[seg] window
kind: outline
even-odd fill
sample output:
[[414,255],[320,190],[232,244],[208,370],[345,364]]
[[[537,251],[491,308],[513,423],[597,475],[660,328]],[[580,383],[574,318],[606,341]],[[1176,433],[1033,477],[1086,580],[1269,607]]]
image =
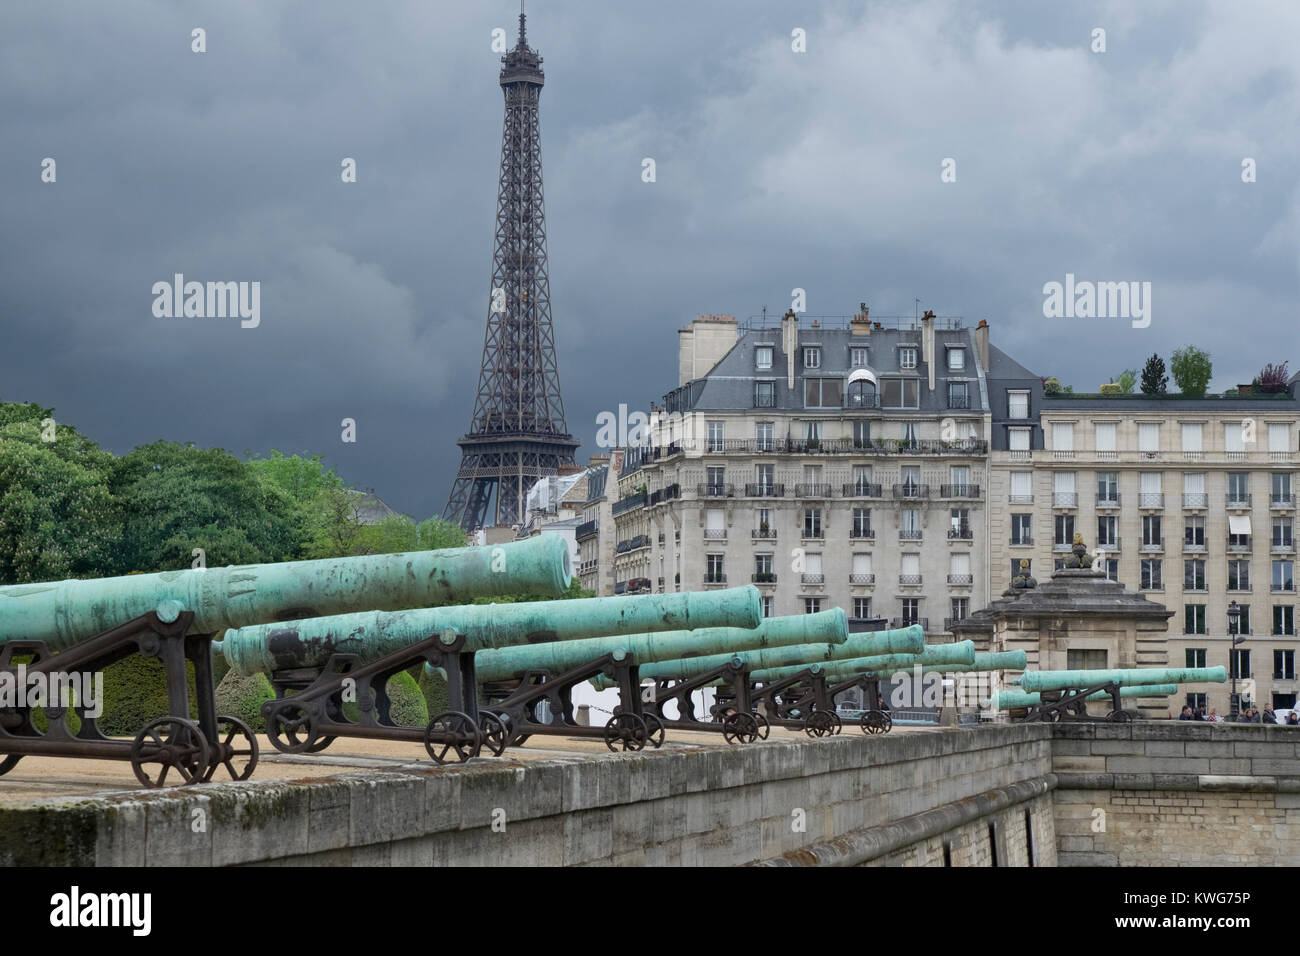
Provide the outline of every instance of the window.
[[1274,560],[1272,564],[1272,591],[1295,591],[1294,576],[1294,562],[1290,560]]
[[871,493],[872,475],[872,467],[869,465],[854,465],[853,470],[854,492],[858,495],[864,495]]
[[1268,444],[1270,453],[1287,453],[1291,450],[1290,439],[1290,425],[1283,423],[1269,423],[1268,428]]
[[1203,426],[1199,423],[1183,423],[1181,429],[1182,451],[1187,452],[1200,453],[1203,449]]
[[1118,559],[1111,558],[1104,560],[1102,566],[1105,572],[1106,579],[1112,581],[1118,581],[1118,575],[1119,563]]
[[883,406],[889,408],[919,408],[919,379],[906,379],[888,378],[883,381]]
[[772,346],[759,346],[755,348],[755,369],[766,370],[773,368],[773,360],[774,350]]
[[[870,552],[855,552],[852,557],[852,563],[851,574],[855,576],[867,576],[872,575],[872,556]],[[864,577],[858,580],[854,580],[850,583],[872,583],[868,578]]]
[[1072,508],[1077,507],[1077,498],[1074,472],[1055,472],[1053,476],[1053,507],[1067,507]]
[[847,407],[854,408],[874,408],[877,404],[877,388],[874,382],[864,380],[860,380],[849,383]]
[[1094,428],[1095,450],[1099,452],[1116,452],[1116,423],[1095,423]]
[[969,598],[963,597],[951,598],[951,618],[955,621],[965,620],[969,614]]
[[813,421],[805,422],[805,440],[809,442],[820,442],[821,438],[821,422]]
[[758,494],[762,495],[771,494],[774,489],[774,465],[770,464],[760,464],[755,466],[755,476]]
[[707,421],[707,452],[720,452],[724,450],[724,422],[720,421]]
[[1286,650],[1274,649],[1274,666],[1273,679],[1278,680],[1292,680],[1296,678],[1294,650]]
[[1205,473],[1184,473],[1183,480],[1184,507],[1193,508],[1206,508],[1208,503],[1205,491]]
[[918,444],[917,429],[915,423],[908,422],[900,423],[900,438],[906,447],[915,448]]
[[805,407],[842,407],[843,401],[843,380],[836,378],[805,378]]
[[1008,429],[1008,442],[1010,451],[1021,451],[1026,452],[1030,451],[1030,435],[1031,429],[1027,428],[1018,428],[1014,427]]
[[950,509],[950,537],[959,538],[972,538],[971,527],[969,521],[969,509],[962,508],[960,509]]
[[1054,545],[1058,547],[1063,546],[1067,547],[1072,544],[1074,535],[1074,515],[1060,514],[1054,516]]
[[1200,559],[1184,560],[1184,591],[1206,591],[1205,561]]
[[1245,451],[1245,443],[1244,439],[1246,426],[1244,422],[1224,422],[1224,441],[1225,451],[1229,453],[1241,453]]
[[871,597],[855,597],[853,600],[853,618],[861,620],[869,619],[872,617],[871,608]]
[[724,539],[726,535],[726,523],[725,512],[720,509],[706,509],[705,537],[712,539]]
[[724,554],[719,554],[711,553],[706,555],[706,583],[725,583],[724,562]]
[[1228,565],[1228,591],[1250,591],[1249,568],[1249,561],[1239,560],[1229,560]]
[[1292,499],[1291,482],[1291,475],[1287,473],[1274,473],[1271,477],[1271,503],[1278,505],[1290,504]]
[[915,624],[919,619],[919,598],[901,598],[902,619],[904,626]]
[[950,555],[949,583],[955,585],[970,584],[973,580],[971,569],[970,554],[966,552],[957,552]]
[[1272,609],[1272,634],[1280,636],[1295,636],[1295,607],[1288,605],[1275,605]]
[[1029,409],[1029,391],[1008,390],[1008,419],[1026,419],[1030,418]]
[[853,421],[853,435],[854,447],[861,448],[869,447],[871,442],[870,433],[870,420],[858,419]]
[[850,364],[855,368],[861,368],[866,367],[869,363],[869,349],[866,347],[850,347]]
[[769,581],[774,580],[773,575],[773,553],[758,553],[754,555],[755,559],[755,574],[758,581]]
[[1159,547],[1163,546],[1162,525],[1162,517],[1158,515],[1142,515],[1142,546],[1147,547]]
[[1243,635],[1247,635],[1251,634],[1250,616],[1250,609],[1249,605],[1244,605],[1239,608],[1240,612],[1238,623],[1234,628],[1230,620],[1227,629],[1227,633],[1231,635],[1238,634]]
[[965,369],[965,351],[963,348],[951,347],[947,349],[947,366],[949,370],[956,371]]
[[1027,545],[1032,544],[1032,514],[1011,514],[1011,545]]
[[765,595],[761,597],[761,614],[763,618],[768,618],[773,616],[774,610],[774,598],[770,595]]
[[817,539],[822,537],[822,530],[821,509],[817,508],[808,508],[804,510],[804,520],[803,537],[813,539]]
[[918,364],[918,351],[916,347],[905,346],[899,348],[899,365],[900,369],[916,369]]
[[1187,604],[1184,608],[1184,634],[1193,634],[1202,635],[1207,634],[1206,617],[1206,606],[1202,604]]
[[1185,651],[1185,666],[1189,668],[1205,668],[1207,665],[1207,649],[1203,648],[1187,648]]
[[775,531],[771,530],[771,509],[767,508],[758,508],[756,513],[758,524],[758,529],[763,532],[768,533],[775,537]]
[[968,383],[964,382],[950,382],[948,385],[948,407],[965,409],[970,407]]
[[1065,570],[1065,558],[1058,557],[1053,559],[1053,572]]
[[768,422],[758,422],[755,427],[755,438],[756,450],[761,451],[772,451],[774,448],[774,423]]
[[1208,695],[1204,693],[1187,693],[1185,696],[1185,702],[1187,706],[1191,707],[1194,712],[1201,709],[1205,709],[1208,705]]
[[921,539],[920,513],[919,509],[908,508],[901,510],[901,538],[916,539]]
[[1098,502],[1117,503],[1119,499],[1118,486],[1118,472],[1101,472],[1097,474],[1098,484]]
[[871,524],[871,508],[857,507],[853,509],[853,524],[851,536],[857,538],[868,538],[872,537]]
[[1162,559],[1143,559],[1140,564],[1141,583],[1139,587],[1143,590],[1163,590],[1162,575]]
[[903,488],[906,495],[915,495],[919,492],[920,478],[920,466],[903,466],[900,470]]
[[1237,503],[1249,503],[1249,473],[1228,473],[1228,497],[1230,502]]
[[813,614],[820,613],[822,606],[822,598],[818,597],[804,597],[804,614]]
[[1098,524],[1096,548],[1115,548],[1118,544],[1118,537],[1117,532],[1118,520],[1115,515],[1098,517]]
[[1252,674],[1250,663],[1251,650],[1238,648],[1229,651],[1229,676],[1239,679],[1251,678]]
[[1052,429],[1053,450],[1062,451],[1074,451],[1073,432],[1073,422],[1058,422],[1053,424]]
[[1140,481],[1139,488],[1139,506],[1145,508],[1163,508],[1162,485],[1162,475],[1158,472],[1142,472],[1139,476]]
[[707,494],[715,496],[725,495],[726,491],[725,480],[725,466],[708,466],[706,469],[707,483]]
[[805,347],[803,350],[804,364],[804,368],[809,369],[816,369],[821,367],[821,351],[820,347]]
[[1292,522],[1290,518],[1274,518],[1272,522],[1271,545],[1275,548],[1289,548],[1293,545]]
[[[1032,559],[1022,559],[1016,558],[1011,560],[1011,577],[1014,579],[1022,574],[1031,575]],[[1020,567],[1023,560],[1024,568]]]
[[1012,472],[1010,476],[1010,503],[1027,503],[1032,502],[1032,476],[1030,472]]
[[760,408],[775,407],[775,383],[771,381],[757,381],[754,386],[754,406]]
[[1067,669],[1094,670],[1107,669],[1107,651],[1103,649],[1067,649]]
[[1155,453],[1159,451],[1159,423],[1138,423],[1139,451],[1145,453]]

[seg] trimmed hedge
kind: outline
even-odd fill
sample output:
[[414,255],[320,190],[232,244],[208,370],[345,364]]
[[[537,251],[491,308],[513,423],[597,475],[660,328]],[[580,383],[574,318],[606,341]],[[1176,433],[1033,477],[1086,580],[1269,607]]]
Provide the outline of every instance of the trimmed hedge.
[[216,688],[215,698],[218,715],[227,715],[241,719],[256,733],[265,733],[265,726],[261,711],[262,703],[275,698],[275,692],[268,678],[262,674],[243,676],[229,670]]
[[[429,710],[419,686],[413,677],[404,670],[395,675],[388,681],[387,689],[391,702],[390,718],[395,725],[425,727],[430,721]],[[352,720],[360,720],[360,711],[356,703],[348,702],[343,705],[344,716]]]
[[[170,714],[167,694],[165,669],[161,660],[133,654],[104,668],[104,694],[103,713],[98,722],[100,728],[106,736],[134,736],[150,721]],[[197,720],[194,671],[192,663],[186,662],[187,680],[190,708],[190,719]]]

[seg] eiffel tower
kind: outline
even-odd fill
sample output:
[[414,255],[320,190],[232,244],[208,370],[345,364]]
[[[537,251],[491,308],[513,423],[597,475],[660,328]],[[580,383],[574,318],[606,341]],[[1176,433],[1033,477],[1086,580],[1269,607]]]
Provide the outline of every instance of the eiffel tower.
[[469,432],[458,441],[463,457],[442,518],[459,523],[467,531],[490,525],[511,525],[524,521],[526,493],[538,479],[557,474],[561,465],[572,464],[579,442],[567,431],[559,383],[550,306],[540,146],[539,99],[544,80],[541,57],[527,45],[522,0],[517,43],[502,59],[500,77],[505,103],[490,303],[477,395]]

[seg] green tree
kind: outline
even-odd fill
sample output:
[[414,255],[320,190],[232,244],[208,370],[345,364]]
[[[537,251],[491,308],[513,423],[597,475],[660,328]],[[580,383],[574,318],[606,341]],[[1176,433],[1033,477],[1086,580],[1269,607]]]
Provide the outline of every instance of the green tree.
[[420,550],[430,550],[461,547],[467,546],[467,537],[464,531],[458,524],[435,517],[431,517],[419,523],[417,527],[417,543]]
[[121,511],[109,488],[115,458],[69,426],[53,424],[53,410],[32,404],[0,404],[0,583],[14,584],[77,577],[94,577],[112,573],[112,545],[121,532]]
[[1138,376],[1137,370],[1133,369],[1124,369],[1114,381],[1120,386],[1120,394],[1132,395],[1136,387]]
[[273,449],[266,458],[252,457],[247,464],[262,482],[289,497],[301,530],[298,558],[324,558],[360,554],[358,540],[363,528],[356,505],[356,495],[346,485],[333,468],[326,468],[321,455],[286,455]]
[[1153,354],[1147,361],[1144,366],[1141,377],[1141,390],[1143,394],[1165,394],[1167,390],[1168,378],[1164,361],[1157,354]]
[[119,551],[119,573],[190,568],[194,549],[204,549],[207,566],[280,561],[297,557],[304,537],[301,516],[289,495],[258,477],[257,473],[228,452],[162,441],[137,448],[118,460],[111,487],[124,508],[125,521]]
[[1170,369],[1180,392],[1185,395],[1199,397],[1204,395],[1212,375],[1212,362],[1209,353],[1195,346],[1190,345],[1184,348],[1175,350],[1171,356]]

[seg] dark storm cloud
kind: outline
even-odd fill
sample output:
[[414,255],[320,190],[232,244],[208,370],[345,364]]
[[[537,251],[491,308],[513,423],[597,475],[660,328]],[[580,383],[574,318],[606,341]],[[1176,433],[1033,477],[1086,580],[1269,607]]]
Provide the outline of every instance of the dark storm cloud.
[[[913,304],[992,323],[994,341],[1030,367],[1086,390],[1151,353],[1195,342],[1215,354],[1217,388],[1249,379],[1263,362],[1290,356],[1300,289],[1296,49],[1300,15],[1295,3],[905,3],[715,3],[606,4],[534,0],[528,36],[546,59],[542,119],[553,307],[568,426],[591,449],[597,411],[650,401],[676,384],[675,329],[699,312],[784,312],[794,287],[807,289],[809,313],[845,314],[865,299],[876,314],[911,313]],[[516,29],[512,3],[419,3],[5,4],[0,26],[0,400],[40,402],[117,452],[161,437],[254,452],[315,450],[398,508],[421,517],[441,510],[471,409],[483,336],[502,108],[491,29]],[[1082,279],[1152,281],[1155,315],[1145,331],[1120,320],[1044,320],[1042,286],[1070,272]],[[261,326],[242,330],[236,320],[153,318],[151,285],[178,272],[191,279],[261,281]],[[359,183],[339,182],[342,157],[358,159]],[[39,183],[42,157],[58,160],[58,183]],[[190,53],[190,29],[206,28],[208,53]],[[340,442],[342,418],[358,420],[358,444]],[[808,30],[808,53],[790,52],[792,28]],[[1244,156],[1258,160],[1259,182],[1240,182]],[[1089,51],[1092,28],[1107,29],[1107,53]],[[939,182],[944,157],[957,159],[957,183]],[[641,182],[641,158],[657,160],[657,183]]]

